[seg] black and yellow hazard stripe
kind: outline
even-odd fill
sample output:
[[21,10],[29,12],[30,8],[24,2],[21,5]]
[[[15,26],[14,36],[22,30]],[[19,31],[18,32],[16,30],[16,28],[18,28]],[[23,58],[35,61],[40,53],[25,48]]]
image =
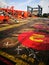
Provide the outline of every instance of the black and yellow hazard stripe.
[[14,62],[15,62],[16,65],[30,65],[26,62],[25,62],[19,58],[15,58],[15,57],[6,53],[7,52],[0,51],[0,55]]

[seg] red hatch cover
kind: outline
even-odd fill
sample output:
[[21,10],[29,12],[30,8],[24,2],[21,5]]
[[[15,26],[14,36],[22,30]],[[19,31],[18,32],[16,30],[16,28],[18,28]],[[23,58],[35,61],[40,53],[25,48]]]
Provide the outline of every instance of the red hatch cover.
[[38,50],[49,50],[49,34],[48,34],[41,32],[35,32],[31,31],[29,32],[25,32],[19,35],[18,38],[19,42],[23,44],[21,45],[24,45],[26,47]]

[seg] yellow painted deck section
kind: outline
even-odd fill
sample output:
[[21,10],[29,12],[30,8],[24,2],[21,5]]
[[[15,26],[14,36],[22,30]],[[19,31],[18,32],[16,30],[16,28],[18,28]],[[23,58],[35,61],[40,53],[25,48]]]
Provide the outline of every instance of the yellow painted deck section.
[[16,24],[10,25],[6,25],[5,27],[1,27],[0,30],[1,31],[2,31],[12,28],[18,27],[22,25],[26,24],[30,21],[26,22],[28,20],[25,20],[21,22]]

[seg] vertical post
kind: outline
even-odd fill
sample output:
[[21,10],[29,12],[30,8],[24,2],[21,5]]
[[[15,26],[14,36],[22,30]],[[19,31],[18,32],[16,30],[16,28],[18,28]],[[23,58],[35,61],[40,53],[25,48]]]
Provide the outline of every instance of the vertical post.
[[31,8],[31,15],[33,11],[33,8]]
[[41,16],[42,14],[42,9],[38,4],[38,15]]

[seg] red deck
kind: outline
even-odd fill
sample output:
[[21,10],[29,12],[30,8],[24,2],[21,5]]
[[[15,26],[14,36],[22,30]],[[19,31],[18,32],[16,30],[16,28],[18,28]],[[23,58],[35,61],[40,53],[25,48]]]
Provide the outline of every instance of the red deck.
[[25,32],[19,35],[18,38],[19,42],[23,45],[29,48],[35,49],[38,50],[49,50],[49,34],[48,34],[41,32],[36,32],[30,31],[32,32]]

